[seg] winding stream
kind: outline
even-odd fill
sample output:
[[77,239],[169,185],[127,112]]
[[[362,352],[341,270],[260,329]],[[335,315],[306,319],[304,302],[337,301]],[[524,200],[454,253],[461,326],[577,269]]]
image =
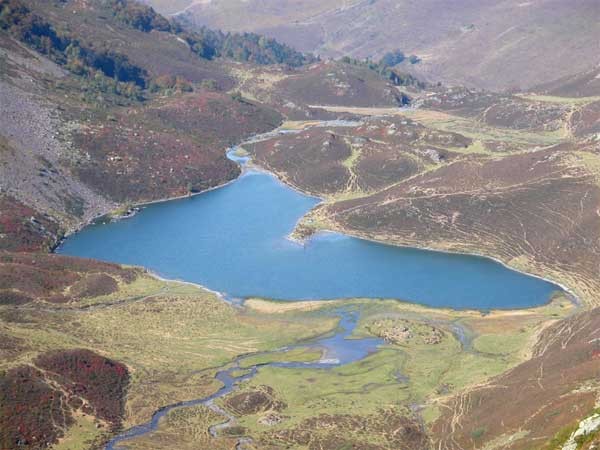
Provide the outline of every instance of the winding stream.
[[[212,436],[216,436],[224,428],[233,425],[235,418],[214,403],[215,400],[223,397],[236,389],[240,383],[253,377],[261,367],[296,368],[319,368],[326,369],[339,366],[361,360],[369,354],[376,351],[377,347],[383,343],[382,339],[374,338],[349,339],[358,322],[359,313],[341,310],[337,313],[341,319],[334,335],[321,338],[314,341],[288,347],[272,352],[266,352],[262,354],[271,354],[296,348],[305,348],[318,349],[322,351],[322,357],[319,361],[310,363],[298,362],[277,362],[250,366],[243,375],[235,376],[233,374],[240,371],[240,361],[247,357],[247,355],[236,358],[231,365],[217,373],[216,377],[223,385],[217,392],[205,397],[189,401],[176,403],[162,408],[155,413],[149,422],[136,426],[120,434],[107,443],[105,450],[119,450],[125,448],[118,445],[123,442],[149,433],[157,429],[161,419],[174,409],[200,405],[204,405],[225,418],[225,422],[212,426],[209,430]],[[241,438],[242,444],[245,438]]]

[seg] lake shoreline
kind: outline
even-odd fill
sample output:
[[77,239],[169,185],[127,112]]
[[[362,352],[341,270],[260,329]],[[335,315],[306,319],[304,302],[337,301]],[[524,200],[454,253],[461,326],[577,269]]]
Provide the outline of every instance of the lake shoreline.
[[[290,239],[296,242],[310,241],[312,237],[320,233],[329,233],[347,236],[377,244],[382,244],[400,248],[413,249],[430,252],[447,254],[451,255],[470,256],[490,260],[501,265],[508,270],[527,276],[541,280],[556,286],[565,292],[574,305],[581,308],[584,304],[572,290],[562,284],[551,279],[516,268],[511,266],[507,263],[496,257],[486,255],[482,253],[453,251],[451,250],[437,249],[432,247],[422,246],[403,245],[393,241],[380,240],[360,235],[360,234],[347,231],[337,231],[332,229],[324,228],[315,231],[313,234],[302,239],[290,237]],[[533,307],[517,308],[510,309],[528,309],[537,307]],[[551,301],[552,295],[549,301],[538,306],[543,306]],[[560,293],[560,290],[555,291]]]
[[[253,162],[251,156],[244,162],[230,157],[231,153],[247,144],[267,139],[274,134],[283,131],[276,129],[261,135],[254,136],[239,144],[230,147],[225,150],[228,157],[240,167],[240,173],[234,178],[226,182],[199,192],[181,196],[169,197],[136,204],[131,208],[143,208],[147,206],[178,200],[195,197],[230,185],[251,173],[263,173],[271,177],[284,187],[292,190],[306,198],[314,199],[319,202],[297,220],[292,231],[286,238],[299,245],[303,245],[311,239],[315,233],[299,238],[294,236],[296,229],[309,214],[317,207],[327,200],[304,191],[297,186],[286,182],[274,172]],[[535,274],[513,267],[499,258],[482,253],[474,252],[465,252],[440,249],[417,245],[404,245],[400,243],[371,237],[343,229],[339,230],[324,228],[316,231],[316,233],[331,233],[381,245],[454,255],[469,256],[486,259],[500,265],[506,269],[519,274],[541,280],[556,287],[555,292],[563,291],[576,306],[580,307],[584,305],[580,298],[567,286],[550,278]],[[171,279],[165,278],[155,271],[141,265],[141,267],[157,278],[166,281],[175,281],[192,285],[213,293],[227,303],[237,306],[227,299],[228,293],[211,289],[202,284],[182,279]],[[457,310],[489,310],[498,308],[476,308],[470,307],[460,308],[445,306],[432,306],[417,301],[393,298],[400,302],[416,304],[433,308],[449,308]],[[91,224],[111,213],[100,216],[84,224],[76,230],[64,236],[51,252],[55,253],[66,239]],[[520,307],[500,308],[500,310],[529,309],[547,304],[552,301],[554,294],[548,296],[547,300],[537,305]],[[356,298],[351,296],[349,297],[308,298],[302,300],[317,301]],[[114,222],[130,218],[131,216],[113,218]],[[368,296],[360,296],[366,298],[392,298],[394,297]],[[243,297],[239,305],[243,305]],[[286,300],[290,301],[303,301],[301,300]]]
[[[296,231],[306,217],[316,208],[326,202],[326,199],[309,192],[304,191],[294,184],[286,183],[282,178],[272,171],[267,168],[258,165],[250,161],[245,164],[240,164],[242,171],[241,177],[246,170],[266,173],[273,177],[284,186],[291,189],[308,198],[313,198],[319,200],[319,203],[304,215],[298,219],[293,229],[285,238],[299,245],[303,245],[311,240],[312,237],[319,233],[331,233],[351,237],[365,241],[401,248],[419,250],[453,255],[470,256],[491,260],[509,270],[523,275],[532,277],[546,282],[556,286],[566,293],[574,305],[579,308],[586,305],[572,290],[560,282],[544,276],[532,273],[526,271],[512,266],[508,263],[496,257],[482,253],[472,252],[466,252],[438,249],[432,247],[403,244],[388,240],[381,240],[344,229],[337,230],[326,228],[318,229],[308,235],[300,237],[295,236]],[[542,306],[551,302],[553,296],[550,296],[547,302],[538,306]],[[410,303],[419,304],[421,303],[396,299],[396,300]],[[531,307],[515,308],[510,309],[526,309],[535,308],[536,306]]]
[[[97,215],[87,220],[79,222],[77,226],[73,227],[65,232],[50,249],[49,253],[55,254],[57,250],[65,240],[81,231],[88,226],[92,225],[106,219],[110,221],[118,221],[130,219],[138,213],[128,214],[129,215],[110,216],[120,209],[117,209],[105,212]],[[159,199],[130,204],[129,210],[140,210],[146,207],[146,206],[191,198],[225,187],[238,180],[243,173],[241,172],[236,177],[223,183],[214,186],[198,192],[192,192],[188,194],[169,197],[164,197]]]

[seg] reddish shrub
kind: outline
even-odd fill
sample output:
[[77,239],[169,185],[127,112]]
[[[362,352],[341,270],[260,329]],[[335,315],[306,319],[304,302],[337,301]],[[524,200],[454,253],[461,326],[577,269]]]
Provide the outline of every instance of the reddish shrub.
[[23,251],[46,250],[50,248],[56,241],[60,232],[58,224],[48,217],[28,207],[11,197],[0,195],[0,249],[15,251]]
[[73,422],[70,412],[61,407],[64,397],[60,392],[53,389],[46,382],[41,372],[29,366],[21,366],[0,375],[0,448],[5,449],[25,448],[32,449],[46,448],[51,444],[56,443],[58,438],[62,435],[59,426],[70,426]]
[[93,414],[117,427],[121,424],[124,408],[124,399],[129,380],[129,374],[125,365],[103,357],[88,350],[67,350],[47,353],[37,358],[36,362],[37,366],[52,373],[70,394],[81,397],[87,400],[93,409]]
[[46,296],[55,291],[63,289],[75,282],[79,279],[79,275],[73,272],[61,271],[47,270],[33,266],[29,266],[21,264],[4,264],[0,266],[0,289],[16,289],[34,296]]
[[117,291],[118,289],[118,285],[115,279],[108,275],[104,274],[91,274],[74,284],[71,288],[70,293],[76,297],[94,297],[104,295],[108,295]]
[[28,303],[32,301],[32,298],[24,294],[17,292],[7,290],[5,291],[0,291],[0,305],[20,305]]
[[[103,357],[88,350],[67,350],[47,353],[38,357],[35,361],[36,368],[29,366],[20,366],[5,372],[0,372],[0,449],[24,448],[37,450],[52,446],[63,434],[63,430],[74,424],[72,411],[81,408],[86,412],[108,422],[115,428],[120,426],[123,414],[124,400],[129,379],[127,368],[122,364]],[[61,388],[53,387],[56,382]],[[85,406],[84,399],[90,407]]]
[[[84,259],[55,255],[0,252],[0,303],[22,304],[27,297],[58,303],[70,301],[81,297],[110,294],[118,289],[117,278],[127,283],[134,281],[140,272],[139,269],[123,268],[117,265]],[[3,291],[19,291],[23,297],[19,300],[14,293],[4,300]],[[63,295],[64,290],[71,285],[76,298],[70,298]]]

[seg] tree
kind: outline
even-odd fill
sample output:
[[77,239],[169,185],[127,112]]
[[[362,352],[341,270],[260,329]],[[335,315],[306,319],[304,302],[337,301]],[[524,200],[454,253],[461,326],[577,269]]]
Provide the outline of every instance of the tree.
[[379,65],[386,67],[393,67],[400,63],[404,61],[406,57],[402,51],[398,50],[394,50],[394,51],[386,53],[380,61]]

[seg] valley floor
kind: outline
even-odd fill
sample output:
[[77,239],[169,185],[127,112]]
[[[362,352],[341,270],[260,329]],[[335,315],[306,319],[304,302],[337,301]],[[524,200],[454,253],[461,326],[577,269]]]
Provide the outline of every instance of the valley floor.
[[[240,436],[252,438],[246,448],[339,448],[339,443],[385,449],[417,442],[424,448],[428,439],[425,431],[445,412],[445,403],[457,392],[467,393],[530,358],[540,344],[535,343],[560,320],[579,313],[565,296],[556,297],[549,305],[529,310],[480,312],[431,309],[396,301],[366,299],[289,303],[250,299],[241,307],[230,306],[217,295],[192,285],[163,281],[136,270],[135,280],[121,280],[116,291],[66,304],[29,303],[20,306],[2,305],[3,340],[6,344],[3,353],[4,377],[8,379],[21,367],[40,367],[36,354],[87,348],[97,354],[124,363],[131,375],[124,404],[124,429],[146,421],[162,406],[209,395],[221,386],[213,375],[242,355],[247,364],[267,365],[271,361],[313,361],[322,357],[321,353],[280,350],[304,341],[310,349],[310,340],[335,330],[339,310],[358,311],[360,320],[351,338],[370,336],[384,339],[384,344],[364,359],[332,369],[258,367],[258,373],[215,404],[236,418],[235,425],[220,430],[218,436],[210,437],[207,424],[224,422],[224,416],[202,406],[174,410],[162,419],[156,431],[122,443],[126,448],[155,448],[167,443],[170,448],[196,448],[200,441],[214,448],[234,448]],[[96,428],[92,414],[72,418],[78,423],[63,435],[55,448],[74,449],[105,435],[110,423]],[[399,426],[411,436],[393,435]],[[69,399],[84,394],[66,393]]]

